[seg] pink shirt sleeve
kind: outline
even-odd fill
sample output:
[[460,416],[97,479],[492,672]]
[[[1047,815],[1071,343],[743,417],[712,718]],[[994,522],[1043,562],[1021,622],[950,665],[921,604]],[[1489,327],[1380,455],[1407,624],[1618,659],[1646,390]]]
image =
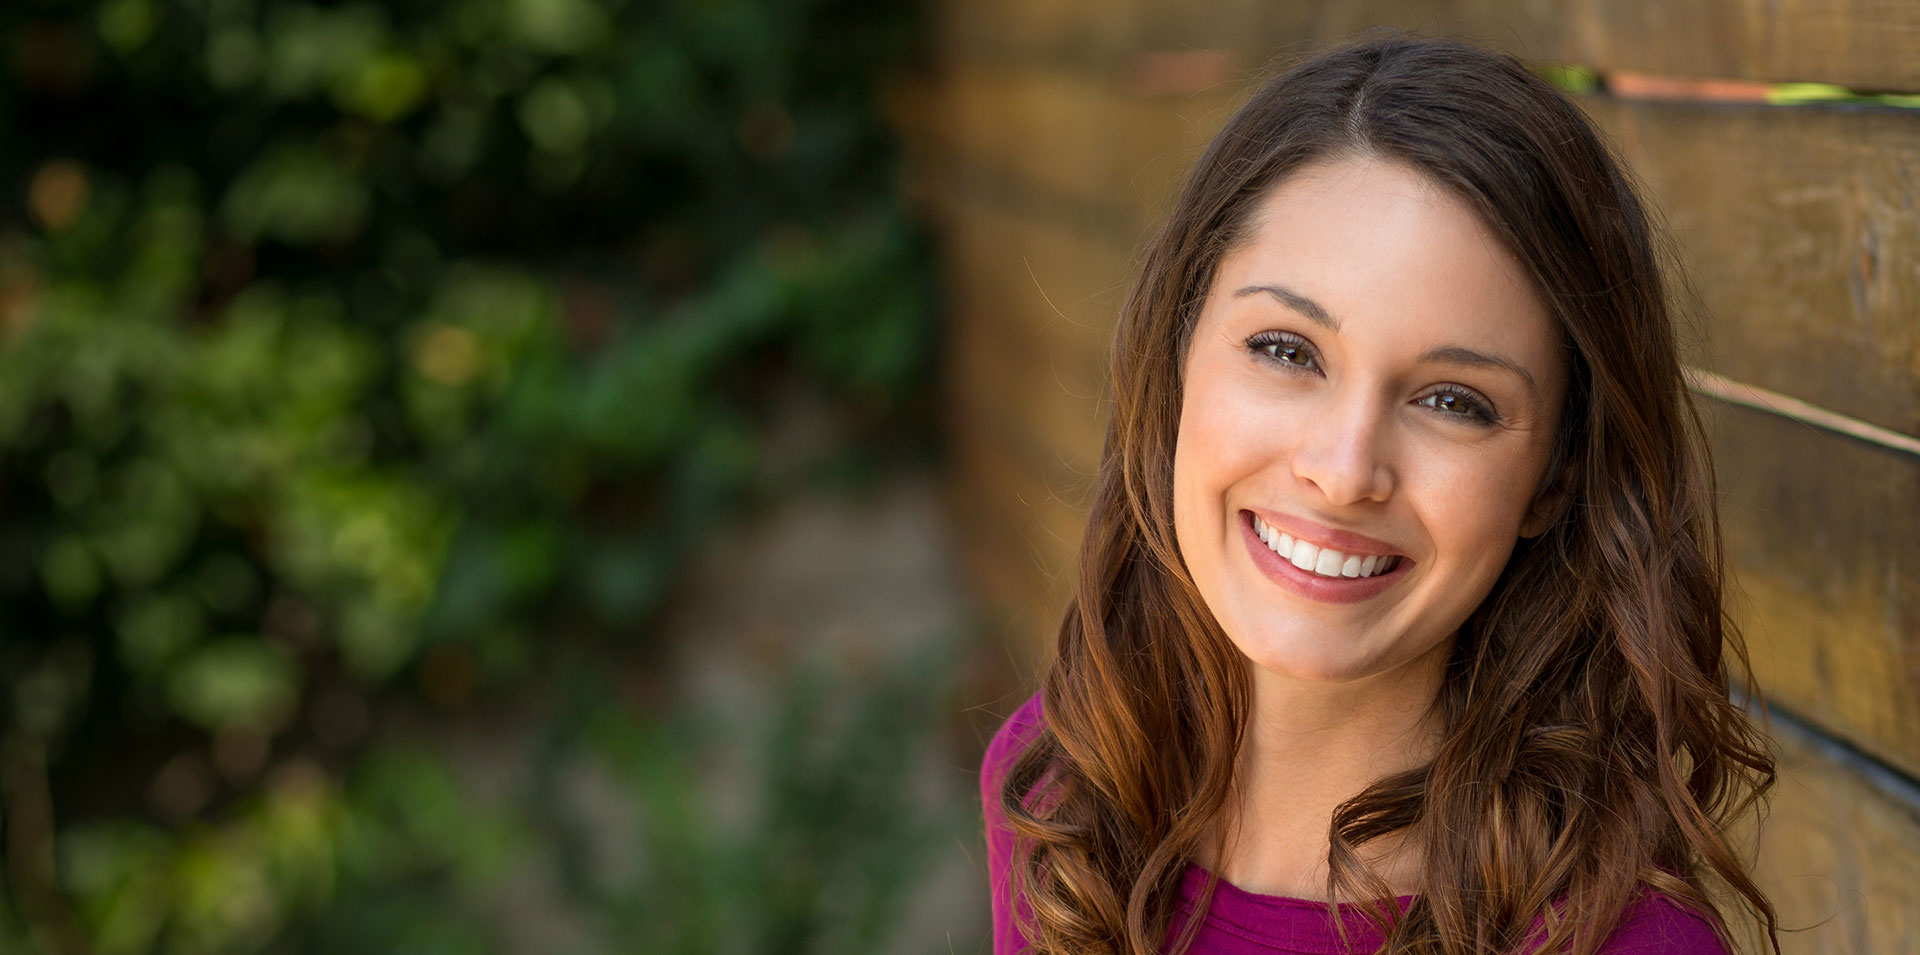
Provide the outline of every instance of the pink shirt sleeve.
[[1601,948],[1601,955],[1729,955],[1728,949],[1721,943],[1709,919],[1657,892],[1649,892],[1627,908],[1618,927]]
[[[1625,908],[1617,925],[1598,950],[1600,955],[1732,955],[1716,934],[1712,920],[1650,888],[1643,888],[1641,894]],[[1533,921],[1525,951],[1537,952],[1546,938],[1545,920],[1537,916]]]
[[1022,705],[1000,728],[988,746],[981,769],[981,791],[986,838],[993,925],[993,952],[997,955],[1019,955],[1030,950],[1017,925],[1031,915],[1024,903],[1013,898],[1011,879],[1014,835],[1000,808],[1000,789],[1013,763],[1041,730],[1042,699],[1037,694]]

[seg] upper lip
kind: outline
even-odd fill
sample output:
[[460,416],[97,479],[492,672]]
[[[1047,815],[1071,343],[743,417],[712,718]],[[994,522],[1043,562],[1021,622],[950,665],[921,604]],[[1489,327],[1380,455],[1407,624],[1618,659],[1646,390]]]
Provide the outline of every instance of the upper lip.
[[1337,529],[1301,518],[1269,511],[1249,509],[1264,522],[1295,538],[1322,548],[1329,548],[1348,555],[1379,556],[1402,554],[1397,548],[1383,541],[1357,533]]

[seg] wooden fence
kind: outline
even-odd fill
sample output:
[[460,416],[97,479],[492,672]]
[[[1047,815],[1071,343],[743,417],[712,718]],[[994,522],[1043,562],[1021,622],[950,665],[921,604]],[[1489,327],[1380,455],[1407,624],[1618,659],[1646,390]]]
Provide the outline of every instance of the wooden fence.
[[1833,89],[1782,90],[1766,84],[1818,82],[1865,93],[1920,93],[1920,1],[1714,0],[1679,4],[1654,0],[1403,0],[1394,3],[1134,0],[954,0],[937,6],[939,70],[934,81],[903,95],[898,109],[915,145],[913,188],[940,220],[949,295],[946,341],[954,483],[975,581],[1001,613],[1022,674],[1035,673],[1057,624],[1100,451],[1106,342],[1137,250],[1189,164],[1239,99],[1278,61],[1377,24],[1474,38],[1542,64],[1578,65],[1601,76],[1603,88],[1584,101],[1646,184],[1680,247],[1710,319],[1690,360],[1713,423],[1728,542],[1742,596],[1736,612],[1748,635],[1786,771],[1758,845],[1761,872],[1792,932],[1782,942],[1789,952],[1920,953],[1920,523],[1920,99],[1823,100]]

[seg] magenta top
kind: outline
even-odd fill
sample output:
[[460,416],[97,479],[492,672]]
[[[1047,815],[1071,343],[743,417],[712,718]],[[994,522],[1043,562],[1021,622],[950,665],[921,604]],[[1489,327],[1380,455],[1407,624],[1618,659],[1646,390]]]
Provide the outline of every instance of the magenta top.
[[[1339,909],[1354,947],[1344,948],[1324,903],[1248,892],[1221,880],[1190,951],[1194,955],[1356,955],[1377,952],[1384,939],[1356,904],[1342,904]],[[1010,867],[1014,836],[998,808],[1000,786],[1014,759],[1039,732],[1042,716],[1041,698],[1037,695],[1022,705],[994,736],[983,761],[981,784],[987,839],[995,955],[1025,955],[1031,949],[1016,925],[1016,909],[1021,920],[1030,915],[1024,901],[1012,899]],[[1651,889],[1626,910],[1621,923],[1600,950],[1603,955],[1728,955],[1708,920]],[[1184,872],[1174,924],[1184,924],[1204,888],[1210,873],[1195,864]],[[1403,911],[1416,897],[1402,896],[1397,899]]]

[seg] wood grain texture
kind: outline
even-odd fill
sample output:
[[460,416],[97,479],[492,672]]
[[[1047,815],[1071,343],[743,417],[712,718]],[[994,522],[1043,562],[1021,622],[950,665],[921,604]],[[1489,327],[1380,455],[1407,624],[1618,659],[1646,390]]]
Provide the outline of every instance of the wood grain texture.
[[1068,63],[1087,69],[1131,72],[1137,65],[1131,57],[1150,51],[1210,49],[1228,53],[1242,69],[1264,70],[1316,46],[1343,39],[1372,26],[1386,26],[1432,33],[1479,35],[1506,48],[1545,52],[1558,49],[1566,31],[1558,12],[1515,0],[1384,0],[1364,3],[1275,3],[1268,0],[1220,0],[1200,9],[1176,0],[1117,0],[1102,5],[1066,0],[983,0],[977,3],[944,5],[936,31],[949,57],[972,60]]
[[[1089,211],[1057,210],[1055,218],[1090,229],[1127,231],[1122,220],[1136,231],[1164,211],[1185,172],[1238,100],[1238,90],[1223,89],[1201,94],[1150,94],[1131,90],[1115,76],[1068,69],[986,65],[955,67],[944,76],[932,101],[943,120],[929,135],[923,153],[931,162],[949,168],[948,176],[986,175],[1024,185],[1030,202],[1041,204],[1052,198]],[[1098,221],[1101,208],[1125,218],[1120,221]]]
[[1781,779],[1773,795],[1771,813],[1760,829],[1754,875],[1775,905],[1784,932],[1780,938],[1783,955],[1869,955],[1920,952],[1920,804],[1911,785],[1884,785],[1884,774],[1873,771],[1809,733],[1776,722],[1774,732],[1780,758]]
[[1050,649],[1061,609],[1068,598],[1084,519],[1100,458],[1108,340],[1131,268],[1129,244],[1098,230],[1089,230],[1000,191],[969,188],[964,179],[944,194],[941,217],[949,293],[945,365],[949,382],[948,427],[956,452],[956,498],[967,508],[963,524],[973,577],[1005,621],[1022,662],[1035,667]]
[[1589,111],[1619,142],[1626,159],[1648,188],[1650,202],[1663,213],[1708,314],[1706,342],[1695,363],[1730,378],[1773,390],[1909,435],[1920,435],[1920,266],[1920,115],[1904,111],[1830,108],[1711,107],[1599,100],[1588,100]]
[[947,256],[955,280],[950,282],[948,334],[951,380],[964,384],[960,404],[974,420],[1001,430],[1026,447],[1035,464],[1061,464],[1089,474],[1097,467],[1104,419],[1108,348],[1114,319],[1131,272],[1130,255],[1124,246],[976,197],[945,216]]
[[1660,0],[1580,0],[1571,6],[1565,58],[1606,70],[1621,69],[1706,78],[1750,79],[1772,82],[1820,82],[1873,91],[1920,91],[1920,5],[1907,0],[1717,0],[1677,4]]
[[1008,445],[1001,433],[961,421],[949,425],[955,509],[969,577],[1005,633],[1005,644],[1022,672],[1035,675],[1050,654],[1060,615],[1070,595],[1075,556],[1085,517],[1084,507],[1062,497],[1055,487],[1067,484]]
[[1213,49],[1228,54],[1241,69],[1264,71],[1282,65],[1304,50],[1343,40],[1373,26],[1466,37],[1536,60],[1579,64],[1602,71],[1628,70],[1689,77],[1784,82],[1820,82],[1873,91],[1920,91],[1920,5],[1906,0],[1721,0],[1687,3],[1658,0],[1377,0],[1371,2],[1297,3],[1226,0],[1199,9],[1178,0],[1119,0],[1098,4],[1066,0],[984,0],[942,5],[936,31],[949,58],[1067,63],[1128,73],[1138,67],[1131,58],[1145,51]]
[[1709,405],[1714,452],[1721,479],[1726,546],[1739,589],[1731,606],[1749,641],[1757,680],[1774,702],[1908,774],[1920,777],[1920,585],[1920,461],[1760,412]]

